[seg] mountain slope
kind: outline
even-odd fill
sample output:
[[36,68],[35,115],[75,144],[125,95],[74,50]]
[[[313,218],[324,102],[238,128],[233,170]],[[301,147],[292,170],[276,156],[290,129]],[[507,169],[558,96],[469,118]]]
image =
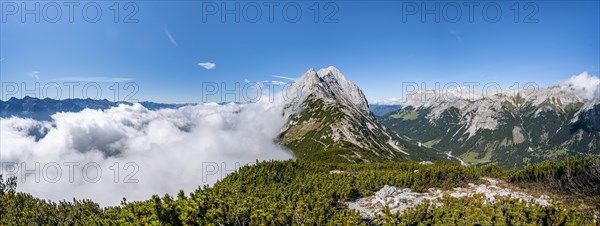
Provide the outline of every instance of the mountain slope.
[[559,87],[552,87],[525,94],[518,93],[513,95],[502,93],[488,97],[470,100],[461,98],[450,99],[444,98],[425,98],[422,92],[414,92],[407,101],[407,106],[380,119],[382,123],[400,135],[408,137],[420,142],[424,145],[445,152],[450,152],[468,163],[477,165],[495,162],[504,167],[521,167],[530,163],[553,159],[565,159],[572,156],[600,153],[600,103],[596,100],[585,100],[573,94],[562,91]]
[[289,119],[280,136],[280,142],[294,152],[298,158],[334,161],[367,162],[400,159],[429,160],[441,159],[441,155],[433,150],[419,147],[406,141],[402,140],[379,124],[370,112],[364,95],[360,89],[333,66],[317,71],[310,69],[295,84],[296,92],[292,92],[292,97],[285,107],[284,112]]

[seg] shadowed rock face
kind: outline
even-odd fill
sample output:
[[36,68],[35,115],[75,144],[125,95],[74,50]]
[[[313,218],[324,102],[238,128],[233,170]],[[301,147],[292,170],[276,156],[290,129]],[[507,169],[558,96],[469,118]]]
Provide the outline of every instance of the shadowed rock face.
[[599,104],[586,111],[582,114],[582,119],[583,123],[585,126],[590,132],[595,131],[600,131],[600,104]]

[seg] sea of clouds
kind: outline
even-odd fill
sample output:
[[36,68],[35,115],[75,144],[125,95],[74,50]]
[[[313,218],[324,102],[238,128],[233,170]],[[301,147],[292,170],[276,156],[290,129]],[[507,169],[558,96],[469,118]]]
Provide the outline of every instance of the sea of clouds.
[[92,199],[103,206],[118,205],[124,196],[128,201],[149,199],[152,194],[167,194],[176,195],[181,188],[187,193],[195,190],[200,186],[213,184],[241,166],[259,160],[283,160],[292,158],[291,154],[275,142],[286,120],[282,114],[282,102],[266,100],[251,104],[204,104],[173,109],[149,110],[138,104],[132,106],[122,105],[106,110],[85,110],[75,113],[58,113],[52,116],[53,121],[39,121],[21,118],[4,118],[0,120],[0,156],[5,176],[16,175],[19,180],[17,190],[30,193],[34,196],[55,201],[78,199]]

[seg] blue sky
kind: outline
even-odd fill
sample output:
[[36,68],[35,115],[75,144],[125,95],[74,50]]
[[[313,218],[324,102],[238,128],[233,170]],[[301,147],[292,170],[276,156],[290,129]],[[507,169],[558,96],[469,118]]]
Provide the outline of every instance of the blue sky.
[[[85,3],[73,7],[73,17],[69,18],[69,8],[60,1],[61,15],[55,16],[56,6],[41,1],[38,13],[22,15],[23,6],[34,10],[36,1],[16,2],[17,13],[12,2],[3,1],[0,28],[0,67],[3,100],[24,94],[13,90],[33,89],[34,84],[39,83],[41,87],[37,91],[39,97],[56,97],[54,88],[44,93],[45,87],[60,86],[62,99],[68,96],[69,88],[64,82],[79,82],[72,97],[83,97],[84,85],[93,82],[101,86],[102,95],[90,90],[86,96],[123,100],[146,100],[162,102],[203,102],[203,83],[224,83],[231,89],[236,82],[243,85],[245,81],[287,80],[275,76],[298,77],[310,68],[320,68],[334,65],[361,87],[369,100],[402,96],[402,84],[406,82],[424,83],[433,88],[434,83],[496,82],[504,86],[534,82],[543,87],[585,71],[598,76],[600,63],[600,6],[598,1],[558,1],[536,2],[530,5],[520,2],[516,11],[515,2],[499,2],[501,17],[496,18],[496,2],[482,2],[473,8],[473,21],[469,20],[469,3],[457,1],[462,16],[455,20],[456,6],[443,1],[418,2],[404,1],[347,1],[339,2],[311,1],[281,2],[272,8],[273,16],[270,22],[268,2],[252,1],[213,2],[209,1],[159,1],[137,2],[130,6],[118,1],[119,14],[114,11],[115,1],[98,2],[102,13],[95,23],[87,22],[96,18],[94,6],[87,5],[87,14],[82,13]],[[235,21],[235,14],[220,15],[226,9],[233,9],[239,3],[239,22]],[[434,9],[439,4],[438,13],[422,15],[424,8]],[[197,64],[212,62],[215,67],[209,70]],[[254,24],[256,6],[260,7],[261,15]],[[207,101],[232,101],[210,96]],[[296,5],[302,10],[301,16],[296,16]],[[315,4],[320,7],[315,18]],[[440,22],[435,21],[436,14],[440,16]],[[125,99],[133,91],[133,98]],[[55,23],[49,23],[55,18],[60,19]],[[35,21],[36,14],[41,20]],[[206,12],[215,9],[215,13]]]

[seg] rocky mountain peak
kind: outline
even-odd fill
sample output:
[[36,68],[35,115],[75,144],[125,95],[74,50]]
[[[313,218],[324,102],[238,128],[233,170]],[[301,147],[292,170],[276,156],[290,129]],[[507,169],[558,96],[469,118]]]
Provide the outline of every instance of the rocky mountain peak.
[[329,66],[329,67],[318,70],[311,68],[296,82],[295,86],[297,89],[297,96],[293,98],[295,107],[297,107],[306,100],[306,98],[312,94],[315,98],[320,99],[328,103],[337,103],[351,106],[363,113],[369,114],[368,103],[363,93],[358,86],[348,79],[334,66]]
[[300,158],[333,161],[363,162],[399,159],[442,159],[437,153],[426,152],[419,147],[398,137],[379,124],[375,117],[370,113],[367,101],[363,93],[358,86],[348,79],[336,68],[332,66],[320,70],[310,69],[300,78],[295,82],[295,98],[283,109],[288,118],[287,124],[282,128],[280,136],[280,143],[293,151],[296,157]]

